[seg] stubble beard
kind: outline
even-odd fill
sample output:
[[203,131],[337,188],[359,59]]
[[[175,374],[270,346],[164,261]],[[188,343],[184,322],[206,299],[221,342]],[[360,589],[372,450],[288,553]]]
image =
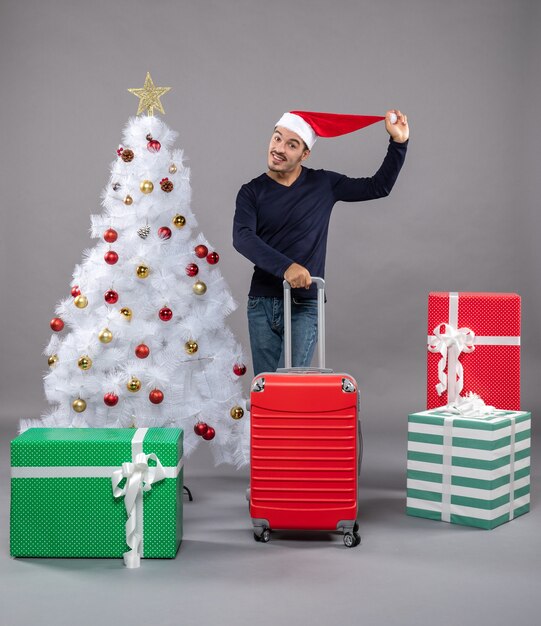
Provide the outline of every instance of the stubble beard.
[[276,164],[273,161],[273,157],[271,153],[269,153],[268,163],[268,167],[269,171],[270,171],[282,174],[286,174],[291,172],[295,170],[296,165],[287,160],[280,161],[280,163]]

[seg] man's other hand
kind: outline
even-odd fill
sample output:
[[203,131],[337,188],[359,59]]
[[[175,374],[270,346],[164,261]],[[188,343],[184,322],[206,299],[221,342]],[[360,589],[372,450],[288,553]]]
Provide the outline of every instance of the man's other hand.
[[293,262],[286,271],[284,275],[284,279],[289,283],[292,288],[304,288],[308,289],[312,283],[312,279],[308,270],[299,264]]
[[[400,111],[394,109],[386,112],[385,119],[385,126],[387,131],[395,142],[402,143],[409,139],[409,128],[407,118],[407,116]],[[392,124],[391,121],[391,114],[395,114],[397,119],[396,123]]]

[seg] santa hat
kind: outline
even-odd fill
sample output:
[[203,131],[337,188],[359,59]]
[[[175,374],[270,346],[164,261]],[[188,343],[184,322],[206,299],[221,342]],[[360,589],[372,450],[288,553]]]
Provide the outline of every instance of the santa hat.
[[292,111],[285,113],[276,124],[292,131],[299,135],[311,151],[318,137],[334,137],[350,133],[385,119],[383,116],[347,115],[328,113],[301,111]]

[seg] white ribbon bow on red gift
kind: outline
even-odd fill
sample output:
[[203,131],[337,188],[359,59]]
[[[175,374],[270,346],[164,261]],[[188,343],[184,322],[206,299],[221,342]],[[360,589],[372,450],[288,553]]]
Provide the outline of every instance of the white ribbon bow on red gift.
[[448,356],[450,351],[454,352],[453,356],[456,361],[456,396],[459,397],[463,387],[463,367],[461,363],[458,359],[462,352],[469,353],[475,349],[475,334],[473,330],[465,327],[457,329],[451,325],[446,323],[441,323],[433,330],[433,335],[429,337],[428,350],[433,353],[441,353],[441,358],[438,364],[438,374],[440,382],[436,386],[436,390],[440,396],[448,387],[448,378],[445,370],[447,366]]
[[[166,473],[161,463],[155,454],[146,454],[141,452],[135,455],[135,461],[123,463],[121,468],[112,473],[112,485],[114,498],[123,496],[128,517],[126,524],[126,543],[131,549],[123,555],[125,565],[129,568],[136,568],[140,566],[142,536],[141,521],[137,516],[138,500],[141,500],[143,493],[150,490],[152,485],[166,478]],[[156,466],[148,466],[149,459],[156,461]],[[127,479],[123,488],[118,486],[123,479]]]

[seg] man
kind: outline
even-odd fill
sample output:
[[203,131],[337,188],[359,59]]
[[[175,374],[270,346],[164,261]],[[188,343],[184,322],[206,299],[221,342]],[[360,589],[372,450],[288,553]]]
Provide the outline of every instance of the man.
[[[233,246],[255,264],[247,308],[254,375],[283,367],[283,279],[292,286],[292,366],[305,367],[310,365],[317,338],[317,293],[310,276],[324,276],[328,227],[332,208],[337,201],[357,202],[379,198],[389,195],[404,162],[409,136],[407,117],[398,110],[389,110],[385,117],[349,116],[296,111],[285,113],[276,124],[268,149],[268,171],[241,187],[237,197],[233,231]],[[347,133],[383,119],[390,138],[387,154],[376,175],[368,178],[351,178],[331,171],[310,169],[303,166],[318,136],[335,136]]]

